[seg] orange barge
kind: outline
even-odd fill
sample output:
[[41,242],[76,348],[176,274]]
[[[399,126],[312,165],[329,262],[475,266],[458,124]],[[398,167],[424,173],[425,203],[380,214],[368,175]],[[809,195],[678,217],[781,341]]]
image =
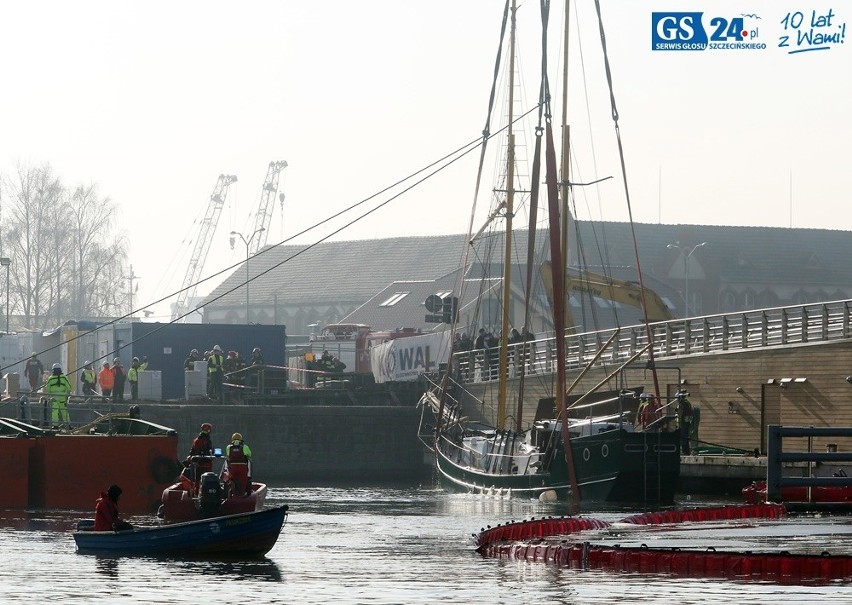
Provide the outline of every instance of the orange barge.
[[96,500],[109,484],[116,483],[123,487],[121,510],[128,515],[156,512],[164,488],[173,483],[178,473],[177,458],[178,436],[175,430],[123,414],[105,416],[71,433],[63,433],[30,425],[14,419],[0,418],[0,474],[4,479],[4,487],[0,492],[0,509],[33,509],[92,510]]

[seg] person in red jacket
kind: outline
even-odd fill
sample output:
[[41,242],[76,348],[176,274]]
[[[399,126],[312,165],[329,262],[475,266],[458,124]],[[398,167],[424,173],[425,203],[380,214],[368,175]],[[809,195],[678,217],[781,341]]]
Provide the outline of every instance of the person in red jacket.
[[232,494],[243,495],[248,495],[252,491],[251,468],[251,449],[243,440],[241,433],[234,433],[231,439],[231,443],[226,447],[227,465],[227,471],[224,478],[227,485],[228,483]]
[[184,486],[193,496],[197,495],[201,475],[206,472],[212,472],[213,464],[212,424],[206,422],[201,425],[200,432],[193,442],[189,453],[184,462],[184,467],[180,479]]
[[[199,434],[194,440],[187,459],[188,463],[193,456],[203,456],[210,457],[213,455],[212,432],[212,424],[206,422],[201,425]],[[212,459],[208,458],[196,462],[199,473],[212,472]]]
[[95,511],[94,531],[120,531],[132,529],[132,525],[127,522],[120,519],[118,508],[118,499],[122,492],[121,488],[114,484],[108,488],[106,492],[102,492],[100,497],[97,501]]

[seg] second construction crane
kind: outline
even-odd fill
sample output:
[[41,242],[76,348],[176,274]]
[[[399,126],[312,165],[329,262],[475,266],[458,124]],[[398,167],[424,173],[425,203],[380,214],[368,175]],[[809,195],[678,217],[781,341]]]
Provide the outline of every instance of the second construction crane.
[[173,307],[172,322],[183,316],[189,311],[188,302],[194,297],[220,216],[227,197],[229,186],[238,180],[236,176],[221,174],[211,195],[206,214],[202,220],[188,268],[177,301]]
[[278,191],[279,176],[281,171],[288,166],[287,161],[273,161],[269,163],[266,177],[263,184],[260,201],[255,221],[255,228],[253,233],[256,233],[258,237],[254,238],[250,241],[250,254],[253,255],[265,246],[268,238],[270,221],[274,210],[274,200]]

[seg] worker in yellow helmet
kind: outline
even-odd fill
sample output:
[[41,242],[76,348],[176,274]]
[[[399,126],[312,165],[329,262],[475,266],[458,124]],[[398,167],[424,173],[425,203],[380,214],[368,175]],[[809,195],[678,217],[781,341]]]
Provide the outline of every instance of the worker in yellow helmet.
[[250,494],[252,490],[251,473],[251,450],[248,445],[244,442],[243,437],[240,433],[234,433],[229,444],[226,449],[227,465],[227,479],[231,484],[231,494],[240,496]]

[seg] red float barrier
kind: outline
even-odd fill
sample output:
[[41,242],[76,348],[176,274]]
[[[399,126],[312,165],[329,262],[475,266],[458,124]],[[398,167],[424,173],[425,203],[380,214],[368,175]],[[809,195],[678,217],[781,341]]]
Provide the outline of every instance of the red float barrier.
[[508,555],[520,560],[531,561],[545,561],[550,564],[579,569],[601,569],[622,572],[660,573],[694,577],[714,577],[761,580],[784,583],[809,584],[836,581],[852,581],[852,556],[832,556],[827,553],[819,555],[791,554],[786,552],[774,553],[732,552],[709,550],[688,550],[640,547],[627,547],[588,544],[572,544],[564,543],[559,544],[529,543],[510,546],[503,544],[484,545],[480,552],[486,556],[499,558]]
[[508,540],[515,541],[569,534],[590,529],[599,529],[609,526],[608,522],[596,519],[579,517],[573,518],[562,518],[534,519],[518,522],[514,522],[481,531],[476,540],[477,548],[485,545]]
[[719,507],[697,508],[675,511],[655,512],[643,513],[624,518],[620,522],[640,525],[667,524],[752,518],[778,518],[786,515],[786,508],[781,504],[759,504],[755,505],[736,505]]

